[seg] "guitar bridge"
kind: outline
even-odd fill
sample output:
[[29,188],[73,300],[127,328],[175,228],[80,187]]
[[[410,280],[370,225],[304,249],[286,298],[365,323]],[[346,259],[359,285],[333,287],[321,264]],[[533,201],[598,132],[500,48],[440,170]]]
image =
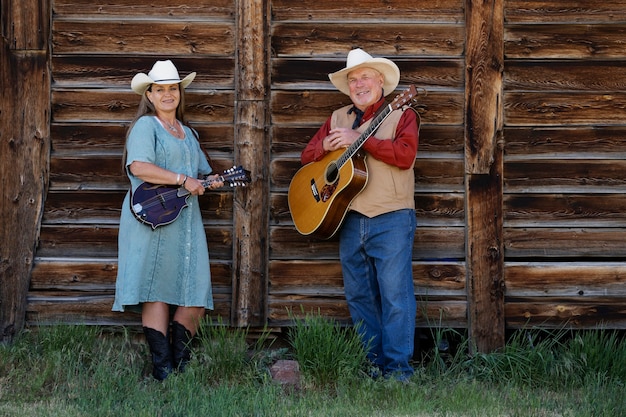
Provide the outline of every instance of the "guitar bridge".
[[321,201],[320,200],[320,196],[314,179],[311,179],[311,188],[312,194],[316,201],[317,202]]

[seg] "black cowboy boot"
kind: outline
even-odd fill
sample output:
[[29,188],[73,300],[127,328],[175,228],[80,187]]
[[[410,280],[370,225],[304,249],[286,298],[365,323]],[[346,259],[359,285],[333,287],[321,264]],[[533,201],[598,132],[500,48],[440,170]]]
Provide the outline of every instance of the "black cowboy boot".
[[169,335],[164,335],[160,331],[146,327],[142,327],[151,352],[153,367],[153,373],[154,378],[160,381],[164,380],[173,370],[172,361],[172,354],[169,339]]
[[191,351],[192,333],[181,324],[173,320],[172,327],[172,340],[173,362],[174,369],[178,370],[179,372],[183,372],[191,357]]

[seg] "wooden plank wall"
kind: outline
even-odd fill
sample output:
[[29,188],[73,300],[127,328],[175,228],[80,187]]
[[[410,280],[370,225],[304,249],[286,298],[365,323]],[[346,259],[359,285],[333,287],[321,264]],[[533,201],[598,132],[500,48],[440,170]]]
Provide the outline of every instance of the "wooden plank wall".
[[465,328],[466,317],[463,174],[463,118],[464,8],[461,0],[395,2],[362,1],[356,9],[353,2],[343,0],[294,2],[287,0],[273,0],[272,5],[271,45],[272,49],[272,121],[269,284],[268,317],[270,323],[280,325],[289,322],[289,311],[299,312],[301,308],[346,320],[350,317],[344,300],[337,241],[321,241],[299,235],[292,224],[286,199],[290,179],[300,166],[299,154],[307,142],[335,108],[349,102],[349,98],[336,90],[329,82],[327,74],[344,67],[347,51],[358,46],[373,55],[389,57],[397,63],[401,72],[400,86],[392,97],[410,84],[414,84],[424,92],[418,100],[422,123],[418,159],[415,166],[418,227],[414,250],[414,266],[419,326],[438,324]]
[[502,102],[504,58],[504,24],[503,20],[504,0],[494,0],[490,2],[466,2],[465,98],[464,142],[465,146],[465,180],[467,289],[468,303],[468,332],[471,350],[486,352],[502,347],[505,342],[504,304],[504,248],[502,242],[502,193],[503,153],[501,145],[503,132]]
[[[299,151],[332,110],[347,98],[331,87],[326,74],[344,66],[348,49],[359,46],[376,55],[386,55],[396,60],[403,74],[400,89],[413,82],[424,92],[419,108],[423,121],[419,160],[416,166],[419,226],[414,265],[422,326],[434,317],[437,323],[462,327],[466,324],[463,185],[463,2],[450,0],[435,4],[398,2],[393,7],[374,1],[364,2],[358,13],[344,14],[352,5],[347,2],[305,2],[295,5],[287,1],[271,2],[271,125],[268,130],[271,140],[267,283],[266,321],[274,327],[289,322],[288,309],[299,311],[300,305],[346,321],[348,315],[343,294],[336,242],[312,241],[297,234],[288,213],[286,193],[290,178],[299,166]],[[121,0],[104,6],[81,0],[56,0],[53,4],[53,55],[51,187],[44,210],[44,223],[29,295],[29,321],[41,323],[62,320],[109,324],[137,323],[137,317],[109,312],[116,269],[117,221],[126,183],[119,166],[124,133],[139,98],[127,89],[130,78],[138,71],[145,71],[157,58],[173,56],[182,73],[194,70],[199,73],[188,94],[189,118],[195,122],[206,147],[223,163],[233,158],[234,37],[235,3],[227,2],[176,7],[164,2],[143,5]],[[206,198],[205,215],[211,254],[217,311],[229,323],[233,297],[232,234],[232,195],[222,193]],[[371,25],[378,27],[376,37],[371,37]],[[312,269],[320,279],[310,280]]]
[[[626,52],[624,42],[626,3],[581,1],[566,7],[559,1],[504,0],[504,60],[502,116],[503,124],[503,160],[502,231],[504,252],[505,322],[510,329],[529,325],[593,327],[605,321],[612,328],[626,328],[626,238],[623,225],[626,218],[626,122]],[[287,185],[299,166],[299,152],[333,109],[349,100],[330,85],[327,74],[345,66],[346,52],[354,46],[395,60],[402,74],[398,92],[411,83],[422,91],[418,107],[422,120],[415,189],[418,223],[414,251],[416,294],[419,305],[418,326],[466,327],[468,314],[466,248],[466,238],[465,95],[466,9],[464,0],[363,1],[355,5],[345,0],[270,1],[266,18],[269,38],[267,148],[259,149],[259,162],[269,153],[267,171],[255,172],[255,181],[267,181],[268,204],[250,213],[269,225],[257,239],[268,246],[264,269],[255,273],[266,278],[265,320],[271,327],[289,324],[289,311],[317,311],[340,320],[347,320],[336,241],[318,241],[298,235],[292,225],[287,203]],[[161,0],[146,2],[116,0],[97,5],[88,0],[53,0],[52,5],[52,90],[50,180],[28,298],[27,322],[35,325],[61,321],[106,324],[136,324],[139,317],[110,312],[116,271],[117,231],[120,206],[127,184],[120,167],[125,132],[139,99],[129,88],[130,79],[137,71],[147,71],[156,59],[173,58],[181,73],[199,72],[187,95],[189,114],[219,169],[227,168],[238,155],[234,144],[246,143],[235,126],[240,70],[237,57],[239,1],[187,1],[184,6]],[[238,292],[233,263],[237,201],[232,190],[212,193],[202,200],[211,255],[216,311],[211,314],[244,326],[241,317],[233,317],[233,288]]]
[[[235,41],[235,10],[233,0],[207,2],[197,1],[181,5],[162,0],[143,2],[120,0],[102,4],[88,0],[53,0],[52,5],[52,56],[50,189],[46,199],[36,261],[32,274],[27,316],[29,323],[46,323],[61,321],[106,324],[138,323],[138,317],[130,313],[111,313],[117,267],[117,231],[122,200],[128,186],[121,164],[126,129],[136,110],[140,98],[129,89],[131,77],[138,72],[147,72],[157,59],[173,59],[182,75],[197,71],[198,75],[186,94],[188,117],[199,132],[203,145],[210,153],[217,168],[224,169],[230,166],[233,160]],[[233,191],[212,192],[201,200],[212,260],[211,268],[216,309],[212,314],[222,316],[227,323],[230,317],[233,244]]]
[[48,122],[50,111],[48,97],[50,85],[50,73],[48,69],[48,39],[46,35],[49,31],[48,2],[39,0],[0,0],[0,185],[0,213],[3,223],[0,229],[0,343],[12,340],[24,326],[30,272],[33,265],[43,202],[47,187],[50,136]]
[[506,323],[510,328],[528,325],[590,327],[605,325],[612,328],[626,328],[626,204],[626,86],[625,3],[621,1],[596,2],[591,0],[574,2],[509,0],[505,2],[505,46],[504,107],[505,119],[504,142],[504,228],[506,299]]

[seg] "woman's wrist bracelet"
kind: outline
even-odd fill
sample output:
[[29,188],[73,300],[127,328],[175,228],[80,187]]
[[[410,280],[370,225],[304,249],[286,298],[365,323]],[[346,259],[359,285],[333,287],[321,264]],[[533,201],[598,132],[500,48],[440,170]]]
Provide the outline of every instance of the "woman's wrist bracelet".
[[186,174],[184,180],[183,178],[182,186],[184,186],[186,181],[188,177]]
[[180,177],[180,173],[178,173],[176,179],[176,185],[179,185]]

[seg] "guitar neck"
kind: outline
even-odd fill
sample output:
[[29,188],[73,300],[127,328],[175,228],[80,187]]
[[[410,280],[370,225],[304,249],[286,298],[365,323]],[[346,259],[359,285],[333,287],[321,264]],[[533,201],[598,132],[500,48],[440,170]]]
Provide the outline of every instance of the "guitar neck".
[[338,167],[341,168],[348,160],[354,156],[365,142],[377,129],[387,117],[391,114],[392,110],[392,106],[390,104],[385,107],[385,109],[378,114],[372,121],[365,131],[352,143],[340,157],[337,162]]

